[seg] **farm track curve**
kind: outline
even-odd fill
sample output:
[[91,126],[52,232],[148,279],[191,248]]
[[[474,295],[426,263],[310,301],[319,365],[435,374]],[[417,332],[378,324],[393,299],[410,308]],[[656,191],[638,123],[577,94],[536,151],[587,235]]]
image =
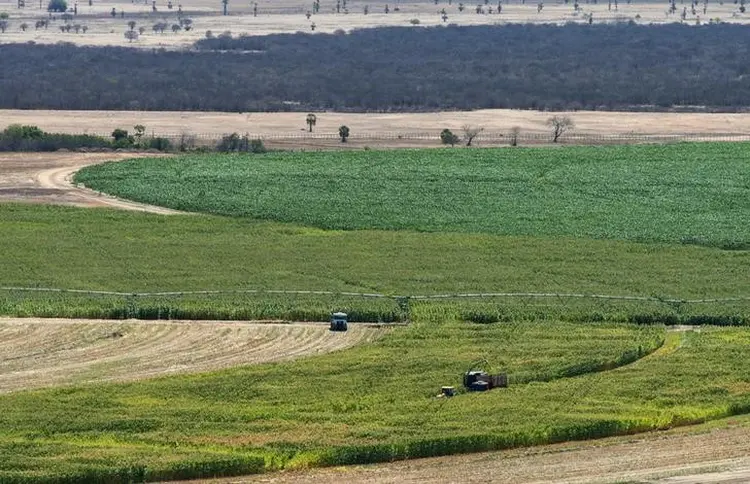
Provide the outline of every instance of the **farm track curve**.
[[386,332],[387,328],[355,324],[345,333],[331,333],[325,323],[258,323],[215,321],[143,321],[79,320],[24,318],[0,318],[0,394],[41,387],[107,381],[127,381],[164,375],[215,370],[239,365],[272,362],[331,352],[375,340]]
[[106,207],[167,215],[181,213],[175,210],[120,199],[73,184],[72,179],[74,173],[83,167],[99,163],[148,156],[164,156],[157,153],[132,153],[115,152],[111,153],[0,153],[0,202],[17,202],[40,203],[86,207]]

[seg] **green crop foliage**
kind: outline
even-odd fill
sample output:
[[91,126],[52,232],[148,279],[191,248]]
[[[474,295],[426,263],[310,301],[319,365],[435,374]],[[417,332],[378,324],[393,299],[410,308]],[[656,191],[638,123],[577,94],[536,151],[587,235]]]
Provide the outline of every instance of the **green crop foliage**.
[[[701,332],[669,333],[664,344],[662,327],[606,323],[467,323],[456,319],[453,310],[428,305],[415,308],[415,324],[395,331],[371,345],[289,363],[252,366],[207,374],[164,378],[127,384],[106,384],[18,393],[0,397],[0,481],[5,482],[30,482],[43,475],[51,482],[126,482],[134,477],[144,480],[222,475],[313,465],[339,465],[515,447],[668,428],[750,411],[750,370],[744,363],[750,332],[747,328],[702,328]],[[435,398],[441,384],[459,386],[462,373],[478,358],[485,358],[493,371],[508,370],[514,383],[507,389],[480,394],[462,393],[451,399]]]
[[[402,301],[326,294],[297,295],[230,291],[288,289],[404,295],[489,292],[606,294],[654,297],[649,301],[527,296],[409,301],[411,325],[397,327],[372,344],[306,359],[122,384],[97,384],[0,395],[0,483],[126,482],[244,474],[308,466],[350,464],[506,448],[670,428],[750,412],[750,367],[745,362],[750,333],[750,323],[750,288],[748,144],[685,145],[590,148],[314,153],[278,153],[252,156],[200,155],[109,164],[84,170],[77,180],[123,197],[209,214],[162,216],[106,210],[0,205],[0,286],[48,287],[129,292],[226,290],[221,294],[107,295],[0,290],[0,314],[118,318],[271,319],[320,320],[333,309],[345,309],[356,321],[400,321],[407,316]],[[460,386],[462,373],[476,360],[510,375],[510,388],[448,399],[435,397],[441,385]],[[711,325],[694,332],[665,331],[665,324]],[[680,303],[669,299],[736,298],[724,302]]]
[[[510,393],[518,394],[530,405],[537,406],[543,397],[522,397],[533,386],[543,387],[562,378],[625,366],[656,350],[664,343],[664,327],[606,323],[584,324],[558,322],[553,329],[545,323],[483,324],[460,322],[449,307],[437,311],[434,305],[416,307],[417,323],[394,331],[372,345],[330,355],[281,364],[253,366],[214,373],[116,385],[108,384],[21,393],[0,397],[0,482],[22,482],[31,476],[68,477],[72,479],[118,482],[246,473],[297,465],[383,460],[381,447],[401,457],[435,454],[471,449],[466,445],[503,446],[499,440],[487,440],[488,433],[520,432],[516,438],[544,440],[529,417],[506,427],[515,417],[503,411],[490,426],[472,424],[476,419],[485,423],[491,415],[476,415],[477,408],[490,401],[488,410],[505,405]],[[460,387],[461,375],[476,359],[487,359],[487,370],[509,372],[512,388],[485,395],[461,394],[450,401],[434,398],[442,384]],[[520,400],[509,411],[518,413]]]
[[[162,216],[118,211],[1,204],[0,211],[0,285],[137,292],[209,290],[280,289],[373,292],[398,295],[487,292],[585,293],[690,298],[731,297],[750,294],[750,258],[746,251],[722,251],[713,248],[600,240],[485,235],[378,231],[328,231],[285,224],[209,216]],[[32,293],[0,290],[0,314],[25,316],[181,318],[208,319],[323,319],[333,307],[347,309],[358,319],[390,321],[401,318],[395,301],[321,296],[218,295],[139,298]],[[515,318],[581,321],[588,320],[688,322],[687,318],[710,315],[747,317],[748,303],[681,305],[658,303],[560,299],[505,298],[480,303],[462,300],[464,318],[480,321],[507,321]],[[694,322],[711,323],[710,318]]]
[[183,210],[297,223],[329,229],[376,229],[618,239],[708,245],[732,249],[750,248],[750,143],[705,143],[641,146],[540,148],[465,150],[350,151],[331,153],[272,153],[260,156],[209,154],[105,164],[84,169],[76,177],[77,182],[122,197]]

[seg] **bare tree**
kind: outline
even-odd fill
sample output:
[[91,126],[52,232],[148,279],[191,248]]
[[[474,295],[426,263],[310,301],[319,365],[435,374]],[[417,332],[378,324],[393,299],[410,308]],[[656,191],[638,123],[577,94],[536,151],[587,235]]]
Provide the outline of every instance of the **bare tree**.
[[471,146],[472,142],[476,136],[480,134],[485,128],[470,125],[466,124],[462,126],[462,130],[464,134],[464,141],[466,141],[466,147]]
[[9,22],[6,20],[0,20],[0,31],[4,34],[9,25]]
[[20,26],[21,30],[25,32],[28,28],[28,24],[24,22]]
[[520,127],[516,126],[515,126],[511,128],[510,137],[510,142],[511,146],[517,146],[518,142],[518,138],[520,133]]
[[556,116],[558,115],[552,117],[547,120],[546,124],[552,128],[553,132],[553,143],[557,143],[560,137],[567,131],[574,128],[574,123],[572,119],[568,116]]

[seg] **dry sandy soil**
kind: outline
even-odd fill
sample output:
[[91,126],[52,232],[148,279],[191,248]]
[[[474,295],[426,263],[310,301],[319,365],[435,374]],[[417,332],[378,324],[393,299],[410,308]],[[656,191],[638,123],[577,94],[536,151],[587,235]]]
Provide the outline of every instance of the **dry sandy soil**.
[[367,466],[355,466],[280,473],[240,478],[209,480],[201,482],[217,484],[239,483],[246,484],[309,484],[323,482],[334,484],[367,483],[379,484],[392,483],[453,483],[540,484],[633,483],[686,484],[712,483],[737,484],[750,482],[750,442],[747,418],[725,420],[721,429],[697,428],[583,442],[576,442],[506,451],[425,459]]
[[14,391],[40,387],[114,380],[118,381],[131,380],[171,374],[206,371],[246,364],[266,363],[331,352],[374,340],[387,331],[381,327],[353,324],[346,333],[329,332],[327,323],[285,324],[208,321],[116,321],[0,318],[0,394]]
[[145,156],[159,156],[154,154],[126,153],[0,153],[0,202],[23,202],[57,204],[92,207],[108,207],[164,214],[179,213],[173,210],[119,199],[80,187],[72,186],[71,177],[76,171],[84,166],[108,161]]
[[[145,125],[148,134],[175,137],[185,133],[212,141],[221,135],[236,132],[261,137],[269,147],[299,148],[379,146],[439,146],[438,136],[441,129],[448,128],[460,135],[464,124],[484,128],[476,142],[479,147],[497,144],[508,145],[507,136],[514,126],[520,127],[521,143],[530,142],[523,137],[543,137],[533,142],[548,142],[550,128],[545,124],[552,114],[538,111],[490,109],[486,110],[398,114],[317,112],[317,123],[312,134],[306,132],[306,113],[253,113],[96,111],[0,110],[0,130],[11,124],[31,124],[51,132],[96,134],[108,137],[115,128],[131,129],[138,124]],[[640,136],[643,140],[663,136],[724,136],[746,139],[750,138],[750,113],[648,113],[580,111],[558,114],[571,116],[576,126],[563,140],[572,136]],[[347,125],[351,131],[350,143],[346,146],[337,140],[338,126]],[[433,137],[425,140],[413,140],[414,135]]]
[[[91,7],[86,0],[78,1],[78,16],[70,23],[88,26],[87,33],[62,33],[58,27],[64,23],[58,19],[46,30],[34,30],[34,21],[48,17],[46,10],[47,0],[42,0],[42,8],[37,0],[27,0],[27,8],[17,9],[17,0],[0,0],[0,10],[10,13],[10,27],[0,38],[0,43],[33,41],[39,43],[71,42],[82,45],[115,45],[141,47],[187,48],[204,36],[209,29],[216,34],[229,30],[236,35],[261,35],[277,33],[312,32],[311,25],[316,24],[315,32],[330,33],[340,29],[347,30],[385,26],[409,26],[412,19],[418,19],[421,27],[444,24],[439,11],[445,7],[448,17],[447,23],[462,25],[487,25],[511,23],[548,23],[585,22],[585,16],[592,13],[594,22],[617,22],[634,20],[639,23],[660,23],[680,21],[680,15],[667,15],[667,2],[619,2],[617,10],[605,0],[596,4],[579,1],[583,11],[575,14],[572,0],[567,5],[561,1],[545,2],[542,12],[537,12],[537,1],[504,0],[502,13],[496,14],[497,0],[489,1],[494,13],[476,14],[476,2],[464,2],[466,10],[458,12],[459,1],[439,0],[438,6],[432,1],[384,1],[352,0],[347,3],[349,13],[335,13],[335,0],[322,0],[320,13],[308,20],[304,14],[312,8],[312,0],[257,0],[258,16],[252,14],[253,1],[241,2],[229,1],[229,16],[221,15],[221,0],[173,0],[173,10],[167,9],[167,0],[156,0],[157,13],[152,12],[151,0],[128,1],[94,0]],[[703,23],[718,18],[725,22],[750,23],[750,13],[740,14],[738,5],[729,1],[721,3],[711,1],[705,15],[701,5],[695,16],[688,10],[686,23],[694,25],[699,17]],[[194,27],[191,31],[174,33],[170,30],[162,34],[152,32],[152,26],[158,22],[176,23],[179,3],[185,15],[193,19]],[[146,29],[136,42],[130,43],[123,37],[130,19]],[[19,26],[26,22],[30,27],[24,32]],[[390,5],[391,13],[384,14],[385,4]],[[113,7],[119,16],[112,18],[110,14]],[[363,14],[364,6],[369,5],[369,15]],[[72,9],[76,0],[68,0],[68,4]],[[396,6],[400,7],[398,13],[392,10]]]

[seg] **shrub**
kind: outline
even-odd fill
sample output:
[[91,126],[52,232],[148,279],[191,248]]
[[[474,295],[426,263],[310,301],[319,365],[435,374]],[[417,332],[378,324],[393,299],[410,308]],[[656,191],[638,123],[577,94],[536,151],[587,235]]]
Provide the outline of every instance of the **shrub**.
[[236,132],[229,135],[223,136],[217,145],[216,150],[220,152],[242,152],[263,153],[267,151],[261,139],[253,139],[251,140],[247,134],[241,136]]
[[460,138],[456,135],[449,129],[444,129],[440,134],[440,138],[442,143],[444,144],[453,146],[459,142]]
[[145,146],[146,148],[159,150],[160,151],[172,151],[173,147],[172,143],[169,139],[162,137],[153,137],[146,140]]

